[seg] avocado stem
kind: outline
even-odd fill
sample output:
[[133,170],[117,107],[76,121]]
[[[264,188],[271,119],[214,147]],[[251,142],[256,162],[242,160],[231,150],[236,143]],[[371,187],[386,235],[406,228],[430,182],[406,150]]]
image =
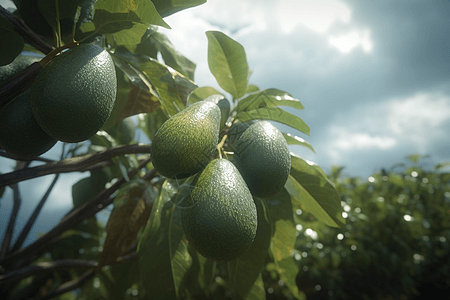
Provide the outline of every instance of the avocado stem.
[[54,49],[43,58],[39,63],[40,63],[42,67],[44,67],[59,53],[65,49],[70,48],[71,48],[78,45],[78,42],[73,42]]

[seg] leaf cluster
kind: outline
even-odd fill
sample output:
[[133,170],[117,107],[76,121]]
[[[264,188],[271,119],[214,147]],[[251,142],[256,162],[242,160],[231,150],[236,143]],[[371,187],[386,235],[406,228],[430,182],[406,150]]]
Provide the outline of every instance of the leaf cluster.
[[[276,195],[263,199],[255,198],[258,214],[258,229],[254,243],[242,257],[229,263],[219,263],[208,260],[195,252],[186,241],[180,222],[180,212],[192,177],[184,180],[166,180],[154,170],[148,155],[150,145],[139,145],[136,141],[146,137],[151,141],[159,127],[169,118],[193,103],[209,96],[222,93],[211,87],[198,87],[194,81],[195,64],[176,50],[166,36],[159,32],[157,26],[169,27],[162,17],[205,2],[200,0],[178,0],[164,1],[132,0],[38,1],[16,0],[18,10],[11,14],[2,9],[1,38],[8,43],[9,58],[1,63],[8,64],[24,49],[43,56],[53,52],[40,63],[45,65],[56,52],[79,43],[96,43],[108,50],[115,61],[118,85],[117,99],[111,116],[102,129],[84,143],[64,146],[59,162],[39,157],[24,162],[18,160],[16,170],[0,176],[0,196],[9,186],[14,190],[15,206],[0,253],[0,290],[5,299],[20,299],[36,297],[43,299],[163,299],[265,299],[268,291],[276,289],[297,299],[304,298],[294,279],[300,270],[294,259],[298,225],[304,222],[297,218],[296,211],[307,211],[326,226],[341,227],[345,225],[339,195],[330,180],[319,166],[292,153],[290,176],[284,188]],[[248,81],[251,73],[243,46],[220,31],[208,31],[208,65],[222,90],[232,96],[232,109],[221,135],[222,147],[228,130],[234,124],[265,120],[286,125],[301,134],[309,135],[309,127],[300,117],[282,108],[287,107],[300,111],[304,106],[289,93],[275,88],[262,90]],[[73,208],[54,228],[26,247],[19,243],[11,246],[11,238],[22,197],[19,187],[21,181],[46,175],[89,170],[89,175],[72,186]],[[18,87],[30,82],[39,70],[27,68],[0,89],[9,96],[1,99],[0,106],[11,100]],[[283,133],[288,145],[301,145],[313,152],[313,147],[301,137],[288,133]],[[23,8],[31,2],[37,6],[31,18]],[[33,214],[38,215],[47,197],[43,198]],[[22,37],[23,43],[14,41],[6,33]],[[38,166],[29,167],[30,161],[38,161]],[[2,157],[15,158],[0,150]],[[233,157],[221,148],[221,155]],[[29,228],[20,234],[27,236]],[[75,294],[69,292],[81,287]]]

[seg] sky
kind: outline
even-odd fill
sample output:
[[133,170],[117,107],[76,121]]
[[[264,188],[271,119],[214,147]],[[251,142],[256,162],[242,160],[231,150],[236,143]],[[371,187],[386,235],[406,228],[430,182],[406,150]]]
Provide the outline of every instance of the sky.
[[[220,30],[244,46],[252,73],[249,81],[261,89],[277,88],[288,92],[301,101],[305,109],[296,113],[312,128],[309,136],[277,123],[280,130],[302,137],[312,144],[316,153],[302,146],[292,146],[290,151],[319,164],[327,173],[333,165],[345,166],[344,174],[366,178],[381,168],[388,168],[397,163],[404,162],[407,155],[419,153],[430,156],[424,161],[427,166],[450,160],[450,38],[450,0],[380,0],[376,1],[346,0],[231,0],[225,1],[209,0],[206,4],[177,13],[164,19],[173,29],[161,29],[170,39],[178,51],[197,63],[195,81],[200,86],[211,86],[221,90],[208,68],[206,30]],[[30,240],[40,232],[49,230],[71,206],[71,186],[89,173],[62,174],[30,236]],[[19,213],[19,219],[27,219],[52,180],[52,176],[21,182],[21,192],[26,200]],[[12,206],[12,192],[8,189],[0,203],[0,233],[2,237]],[[56,159],[60,149],[58,145],[44,156]],[[10,161],[0,158],[0,167],[3,171],[14,164]],[[0,0],[2,6],[6,0]]]

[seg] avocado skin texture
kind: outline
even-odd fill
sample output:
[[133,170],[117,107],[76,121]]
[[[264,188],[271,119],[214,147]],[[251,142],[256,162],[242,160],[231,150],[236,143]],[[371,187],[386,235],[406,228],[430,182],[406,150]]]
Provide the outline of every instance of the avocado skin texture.
[[189,206],[182,211],[182,226],[189,242],[200,254],[207,258],[219,261],[230,261],[236,259],[250,247],[255,237],[257,228],[257,210],[251,194],[244,180],[234,165],[226,159],[213,159],[199,176],[189,199]]
[[226,122],[229,116],[231,107],[229,101],[223,95],[217,94],[216,95],[212,95],[204,99],[204,101],[211,101],[215,103],[215,104],[219,106],[221,112],[220,129],[224,128]]
[[160,174],[168,178],[185,178],[195,174],[205,167],[211,159],[216,149],[218,143],[220,119],[221,116],[219,107],[211,101],[202,101],[195,103],[173,116],[162,124],[156,133],[152,142],[152,147],[150,152],[153,165]]
[[0,145],[6,152],[17,155],[24,158],[38,156],[46,152],[55,145],[57,141],[44,132],[38,124],[33,115],[31,106],[30,89],[27,89],[5,105],[0,111]]
[[283,188],[290,173],[291,163],[290,152],[286,140],[280,131],[270,123],[266,121],[260,121],[253,124],[242,134],[237,143],[233,161],[241,173],[254,197],[255,196],[264,198],[273,195]]
[[116,98],[117,84],[114,62],[108,52],[98,45],[88,44],[82,44],[71,49],[56,57],[39,72],[31,88],[32,106],[36,119],[47,134],[61,141],[74,143],[86,140],[96,133],[103,125],[110,116]]
[[13,77],[19,73],[24,70],[33,63],[41,60],[42,58],[43,57],[38,57],[19,55],[14,60],[14,61],[7,65],[1,66],[0,67],[0,87],[4,85]]

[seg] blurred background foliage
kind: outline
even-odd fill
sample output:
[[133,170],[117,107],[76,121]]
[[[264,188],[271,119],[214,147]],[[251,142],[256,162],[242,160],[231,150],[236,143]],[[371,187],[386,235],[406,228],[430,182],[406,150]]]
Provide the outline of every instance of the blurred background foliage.
[[294,255],[300,270],[296,282],[308,299],[415,299],[428,297],[434,293],[447,299],[450,286],[450,218],[450,175],[448,171],[449,164],[439,164],[432,170],[426,170],[420,166],[422,155],[410,155],[408,164],[398,164],[387,170],[383,169],[366,179],[348,176],[343,176],[343,167],[334,167],[329,175],[341,197],[346,225],[343,229],[331,228],[318,221],[308,213],[300,210],[296,210],[298,236]]

